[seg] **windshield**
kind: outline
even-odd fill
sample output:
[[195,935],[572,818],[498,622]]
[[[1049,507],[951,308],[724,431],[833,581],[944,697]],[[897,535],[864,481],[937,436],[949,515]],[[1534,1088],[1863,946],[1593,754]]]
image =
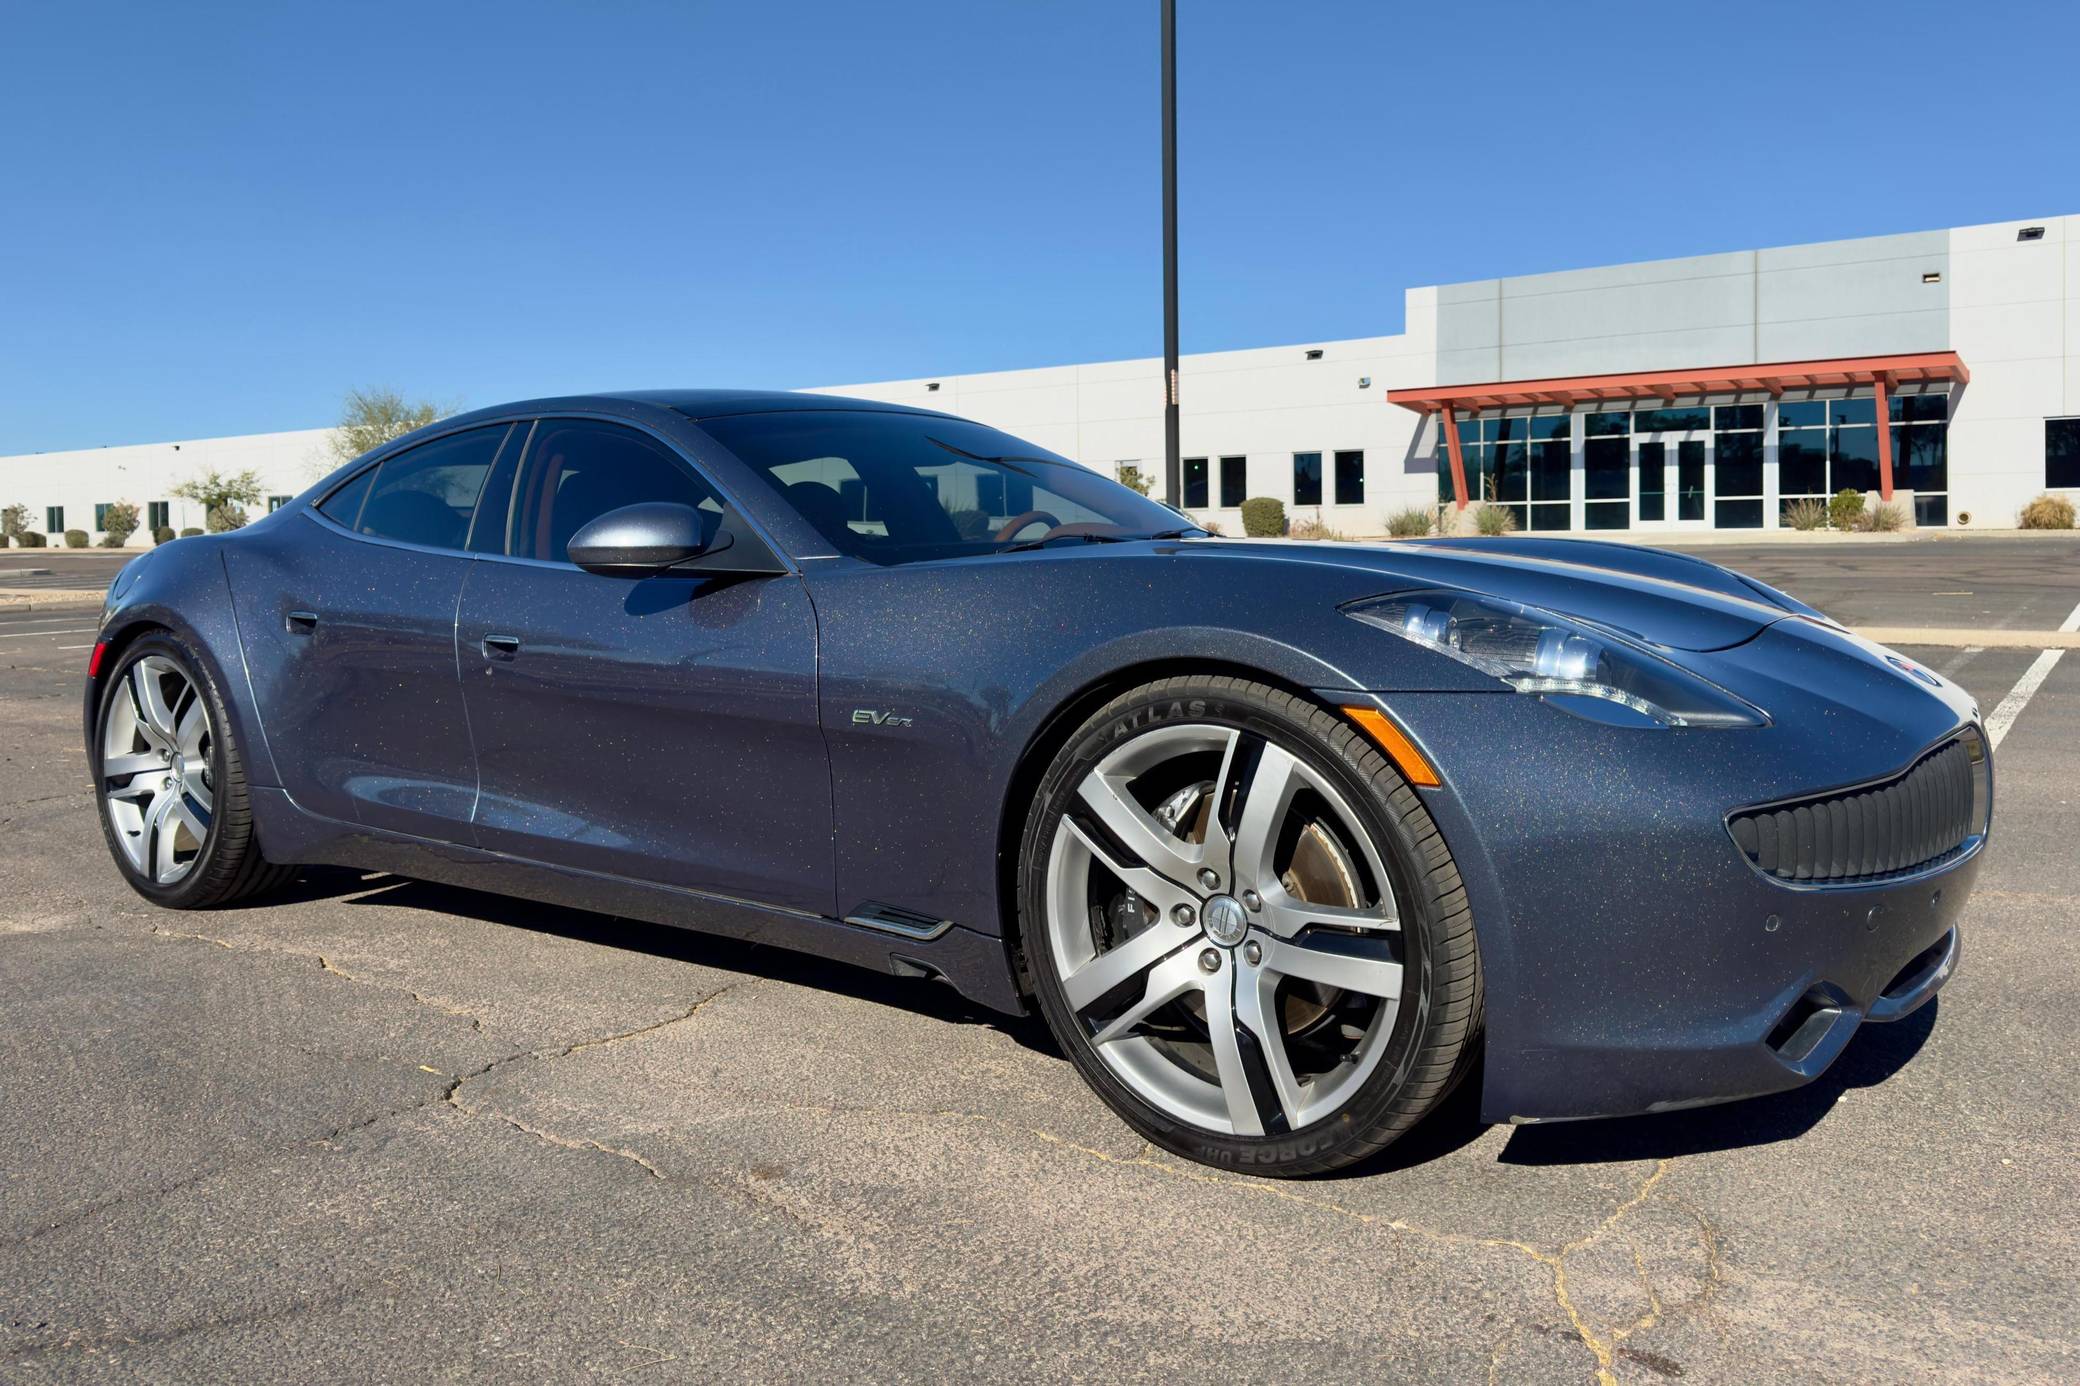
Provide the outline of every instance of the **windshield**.
[[884,565],[987,553],[1047,543],[1091,542],[1196,532],[1187,518],[1088,468],[983,425],[940,417],[872,411],[798,411],[726,416],[701,420],[701,427],[744,461],[841,553]]

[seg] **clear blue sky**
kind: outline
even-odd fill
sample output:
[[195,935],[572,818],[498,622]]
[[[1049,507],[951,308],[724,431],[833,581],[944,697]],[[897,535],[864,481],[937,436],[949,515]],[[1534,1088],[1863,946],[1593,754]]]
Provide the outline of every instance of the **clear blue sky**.
[[[103,5],[8,4],[0,125],[0,453],[327,425],[347,387],[379,383],[469,406],[571,389],[714,384],[790,386],[1157,354],[1160,344],[1156,0],[896,0],[844,3]],[[1184,339],[1187,352],[1398,331],[1404,286],[2080,210],[2080,135],[2073,102],[2080,8],[2069,4],[1396,4],[1180,0]]]

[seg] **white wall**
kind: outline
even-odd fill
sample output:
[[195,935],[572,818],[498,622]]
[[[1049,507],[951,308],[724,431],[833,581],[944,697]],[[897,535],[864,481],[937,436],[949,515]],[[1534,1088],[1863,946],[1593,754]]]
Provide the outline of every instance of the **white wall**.
[[[2021,220],[1953,230],[1950,234],[1951,342],[1972,372],[1971,383],[1954,394],[1949,440],[1952,523],[1960,510],[1971,514],[1971,528],[2014,526],[2019,508],[2044,490],[2045,418],[2080,414],[2080,216]],[[2017,229],[2035,224],[2046,228],[2042,241],[2018,242]]]
[[[1181,356],[1179,370],[1182,456],[1208,458],[1208,506],[1193,511],[1234,535],[1242,532],[1239,509],[1219,506],[1219,457],[1247,457],[1247,496],[1273,496],[1287,503],[1290,519],[1316,517],[1349,535],[1379,535],[1394,508],[1433,505],[1436,486],[1430,455],[1414,448],[1418,416],[1386,404],[1386,390],[1431,382],[1436,291],[1421,288],[1407,293],[1407,330],[1401,335]],[[1161,488],[1164,453],[1160,357],[1082,365],[821,387],[815,391],[939,409],[997,427],[1111,475],[1122,462],[1133,462]],[[1338,449],[1365,453],[1365,498],[1360,505],[1337,505],[1332,460]],[[1292,508],[1294,453],[1323,453],[1324,505]]]
[[[268,495],[295,496],[333,467],[326,445],[330,429],[309,430],[0,457],[0,505],[22,504],[29,508],[29,529],[44,533],[47,507],[63,506],[65,527],[89,531],[91,542],[98,546],[105,536],[93,528],[96,504],[128,500],[139,508],[139,528],[129,541],[129,548],[150,547],[149,502],[170,502],[169,525],[176,530],[206,527],[201,506],[171,497],[171,488],[209,468],[228,473],[253,468],[263,479],[263,500],[249,511],[250,518],[266,512]],[[63,547],[63,532],[50,535],[51,546]]]

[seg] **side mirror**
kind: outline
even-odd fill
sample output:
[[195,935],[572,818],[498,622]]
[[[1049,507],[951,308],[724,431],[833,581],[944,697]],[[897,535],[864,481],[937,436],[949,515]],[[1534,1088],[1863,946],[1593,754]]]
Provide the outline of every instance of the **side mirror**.
[[652,575],[730,547],[734,537],[727,531],[718,532],[712,542],[707,537],[707,523],[698,511],[681,504],[666,502],[644,502],[609,511],[582,526],[568,542],[568,559],[582,570],[608,576],[639,577]]

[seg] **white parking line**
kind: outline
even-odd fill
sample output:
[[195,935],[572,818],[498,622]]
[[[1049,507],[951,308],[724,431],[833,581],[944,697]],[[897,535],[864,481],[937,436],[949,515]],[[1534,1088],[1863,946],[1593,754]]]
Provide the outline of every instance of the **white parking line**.
[[18,632],[6,634],[0,634],[0,639],[42,637],[92,632],[97,628],[91,627],[82,627],[63,630]]
[[[2062,649],[2043,650],[1987,720],[1986,731],[1992,746],[1997,749],[2009,730],[2066,652]],[[2080,604],[2076,606],[2058,629],[2063,633],[2080,632]]]
[[56,647],[59,651],[67,651],[87,649],[93,648],[92,643],[84,644],[68,645]]

